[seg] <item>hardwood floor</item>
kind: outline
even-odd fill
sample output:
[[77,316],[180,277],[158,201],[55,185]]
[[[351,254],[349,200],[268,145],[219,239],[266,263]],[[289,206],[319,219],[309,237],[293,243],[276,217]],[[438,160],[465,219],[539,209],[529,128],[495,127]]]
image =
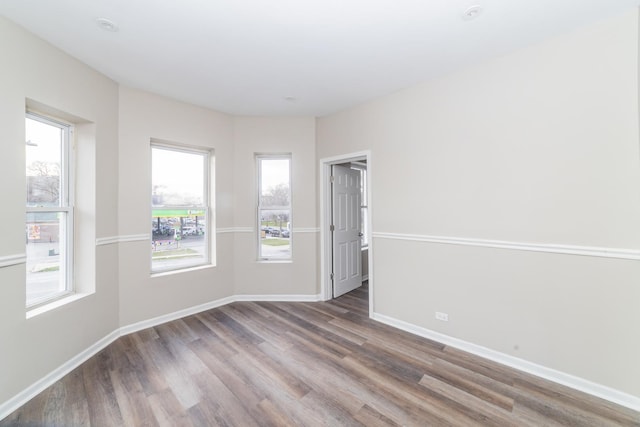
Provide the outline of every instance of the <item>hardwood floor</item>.
[[0,422],[0,426],[285,426],[289,425],[442,426],[640,426],[639,413],[378,323],[368,318],[368,293],[366,285],[333,301],[317,303],[238,302],[122,337]]

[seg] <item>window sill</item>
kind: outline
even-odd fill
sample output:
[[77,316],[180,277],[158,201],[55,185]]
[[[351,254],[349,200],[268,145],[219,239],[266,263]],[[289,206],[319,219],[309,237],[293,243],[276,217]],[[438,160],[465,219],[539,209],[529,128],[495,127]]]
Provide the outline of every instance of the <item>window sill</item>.
[[151,278],[161,277],[166,276],[188,272],[196,271],[215,267],[215,264],[205,264],[207,265],[202,265],[180,269],[163,271],[151,272]]
[[56,300],[49,303],[32,308],[28,309],[26,313],[26,319],[30,319],[39,315],[53,310],[81,299],[92,294],[90,293],[74,293]]
[[294,262],[290,259],[283,260],[277,259],[260,259],[256,261],[258,262],[256,263],[263,264],[291,264]]

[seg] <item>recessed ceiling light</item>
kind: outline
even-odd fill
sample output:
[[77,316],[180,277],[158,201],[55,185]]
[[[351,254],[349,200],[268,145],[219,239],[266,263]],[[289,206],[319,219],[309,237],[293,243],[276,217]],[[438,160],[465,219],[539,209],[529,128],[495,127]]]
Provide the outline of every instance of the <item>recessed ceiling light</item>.
[[117,32],[119,28],[117,24],[114,22],[106,18],[96,18],[96,20],[95,21],[100,28],[106,31],[113,32]]
[[472,20],[476,18],[481,14],[483,9],[480,5],[475,5],[468,7],[464,12],[462,16],[463,20]]

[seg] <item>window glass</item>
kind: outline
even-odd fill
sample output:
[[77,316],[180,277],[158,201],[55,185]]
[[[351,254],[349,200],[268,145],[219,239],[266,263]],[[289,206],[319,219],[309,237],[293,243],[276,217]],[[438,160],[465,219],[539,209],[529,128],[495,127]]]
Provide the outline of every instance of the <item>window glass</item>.
[[367,218],[368,203],[367,198],[367,173],[366,164],[356,163],[358,164],[352,164],[351,168],[360,172],[361,192],[361,231],[362,235],[361,240],[361,244],[362,248],[367,248],[369,241],[368,235]]
[[151,251],[152,271],[156,272],[181,269],[209,263],[209,217],[208,196],[209,152],[185,150],[179,147],[154,146],[152,148],[152,215],[151,219],[152,245]]
[[264,260],[275,259],[291,259],[291,194],[290,171],[290,156],[258,156],[258,212],[259,234],[259,258]]
[[26,204],[26,305],[32,306],[61,296],[71,292],[71,265],[73,212],[69,197],[72,193],[69,166],[69,140],[70,126],[28,113],[25,122],[26,148],[26,179],[27,183]]

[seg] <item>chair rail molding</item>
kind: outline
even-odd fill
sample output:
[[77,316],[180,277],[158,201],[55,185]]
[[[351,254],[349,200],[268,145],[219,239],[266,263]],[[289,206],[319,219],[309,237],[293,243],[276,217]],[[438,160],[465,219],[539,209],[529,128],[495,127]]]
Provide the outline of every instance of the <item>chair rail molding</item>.
[[385,239],[423,242],[428,243],[470,246],[511,250],[541,252],[559,254],[585,256],[622,259],[631,260],[640,260],[640,250],[634,249],[598,247],[570,245],[535,243],[468,238],[407,234],[380,232],[373,232],[372,237],[379,239]]
[[0,268],[5,267],[22,264],[26,263],[26,254],[22,253],[23,254],[16,254],[4,256],[0,256]]

